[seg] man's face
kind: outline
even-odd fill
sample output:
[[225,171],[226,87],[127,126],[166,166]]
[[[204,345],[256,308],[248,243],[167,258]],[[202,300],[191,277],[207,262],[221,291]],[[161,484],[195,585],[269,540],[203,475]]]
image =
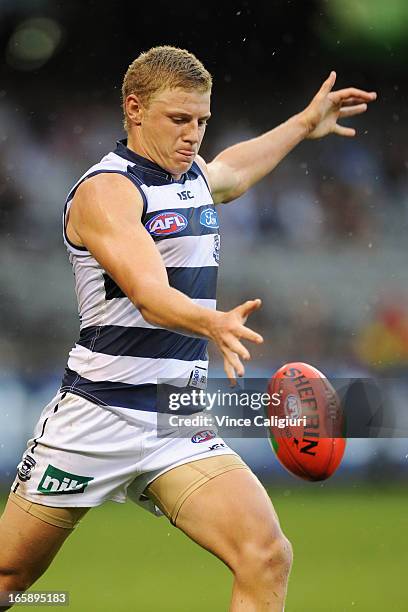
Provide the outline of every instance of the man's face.
[[203,93],[195,91],[189,91],[178,89],[165,89],[154,96],[147,106],[142,110],[140,136],[140,143],[146,155],[172,175],[178,178],[190,168],[199,149],[205,132],[207,121],[210,117],[210,91]]

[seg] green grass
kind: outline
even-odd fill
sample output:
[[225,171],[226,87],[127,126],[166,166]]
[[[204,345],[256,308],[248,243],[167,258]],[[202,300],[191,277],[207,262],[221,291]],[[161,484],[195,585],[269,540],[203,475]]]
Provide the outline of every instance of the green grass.
[[[382,489],[363,487],[340,489],[322,487],[318,485],[304,485],[291,490],[274,488],[270,493],[279,514],[284,530],[294,545],[295,561],[291,577],[286,612],[407,612],[408,600],[406,579],[408,535],[407,489],[393,487]],[[69,610],[77,612],[95,612],[113,610],[117,612],[220,612],[228,609],[231,578],[228,570],[216,559],[186,538],[164,519],[155,518],[131,504],[121,505],[109,503],[92,511],[66,543],[46,575],[37,582],[32,590],[69,590],[71,599]],[[57,607],[35,607],[31,610],[65,610]]]

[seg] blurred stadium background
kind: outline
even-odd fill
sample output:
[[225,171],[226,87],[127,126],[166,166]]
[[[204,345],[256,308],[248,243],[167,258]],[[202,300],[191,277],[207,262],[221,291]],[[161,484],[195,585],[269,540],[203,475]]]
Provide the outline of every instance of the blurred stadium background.
[[[2,70],[0,89],[0,489],[6,494],[22,451],[41,410],[58,387],[68,352],[79,332],[73,282],[61,235],[61,214],[66,192],[83,172],[104,155],[122,135],[120,85],[127,66],[138,53],[156,44],[172,44],[193,50],[214,75],[213,114],[201,152],[208,161],[228,144],[265,132],[305,106],[332,68],[338,72],[337,88],[351,84],[379,92],[379,99],[367,114],[352,121],[359,134],[353,141],[332,137],[302,144],[266,179],[236,203],[221,207],[222,261],[218,300],[224,310],[252,297],[263,297],[264,307],[250,322],[265,335],[266,343],[256,351],[248,375],[267,376],[288,360],[304,360],[334,377],[375,376],[392,378],[392,401],[405,412],[408,387],[408,258],[406,240],[408,220],[408,144],[407,101],[408,3],[404,0],[225,1],[202,4],[156,1],[154,6],[121,1],[0,0],[0,47]],[[285,474],[273,457],[266,441],[234,440],[233,444],[267,485],[297,554],[287,611],[408,610],[406,591],[399,578],[406,563],[408,441],[403,439],[350,440],[343,465],[332,480],[321,485],[306,485]],[[165,523],[146,516],[128,505],[121,509],[110,505],[92,512],[38,587],[71,590],[72,610],[129,610],[191,612],[226,609],[230,579],[218,561],[196,548]],[[213,375],[222,373],[218,356],[213,353]],[[382,584],[373,584],[378,573]]]

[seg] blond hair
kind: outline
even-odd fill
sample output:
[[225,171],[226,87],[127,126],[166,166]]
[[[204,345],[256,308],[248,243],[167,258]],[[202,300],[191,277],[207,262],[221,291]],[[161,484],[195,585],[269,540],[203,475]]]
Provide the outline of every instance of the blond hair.
[[140,54],[130,65],[124,77],[122,88],[122,104],[124,115],[124,128],[128,131],[130,124],[127,116],[125,104],[127,96],[131,94],[137,95],[145,106],[149,103],[154,94],[167,88],[171,89],[178,88],[203,92],[210,90],[212,85],[212,77],[199,60],[190,51],[166,45],[152,48]]

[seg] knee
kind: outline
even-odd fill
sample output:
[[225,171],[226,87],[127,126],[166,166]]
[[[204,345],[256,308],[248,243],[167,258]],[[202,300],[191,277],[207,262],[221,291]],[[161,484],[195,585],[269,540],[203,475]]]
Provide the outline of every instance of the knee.
[[[17,571],[9,569],[4,569],[0,566],[0,592],[25,591],[32,583],[27,576],[25,576]],[[0,604],[0,612],[4,612],[12,607],[12,604],[8,605],[1,605],[2,601]]]
[[282,534],[277,540],[271,543],[269,548],[264,556],[265,564],[279,572],[284,580],[287,580],[293,563],[293,549],[289,540]]
[[246,581],[269,582],[272,580],[285,584],[288,579],[292,564],[293,558],[292,546],[289,540],[281,533],[279,536],[268,539],[259,539],[242,545],[236,560],[235,566],[233,570],[237,577]]
[[[33,582],[30,576],[23,572],[18,570],[19,569],[4,568],[0,566],[0,592],[15,591],[24,591],[30,587]],[[4,609],[0,607],[0,610]]]

